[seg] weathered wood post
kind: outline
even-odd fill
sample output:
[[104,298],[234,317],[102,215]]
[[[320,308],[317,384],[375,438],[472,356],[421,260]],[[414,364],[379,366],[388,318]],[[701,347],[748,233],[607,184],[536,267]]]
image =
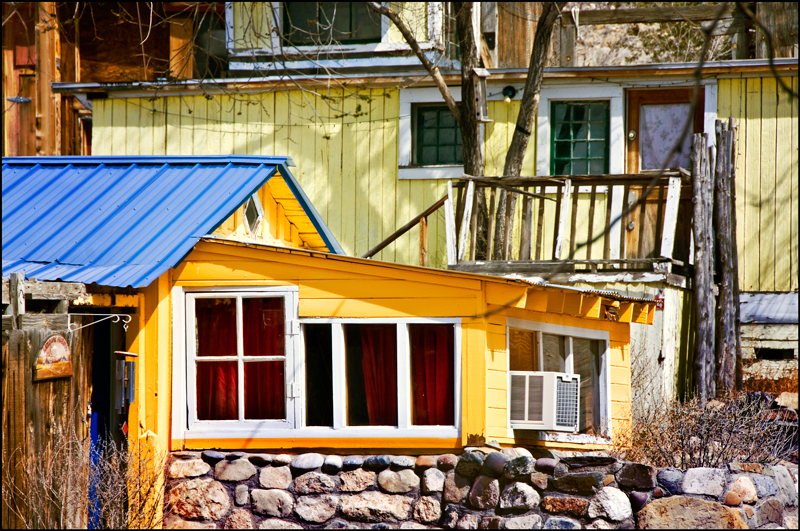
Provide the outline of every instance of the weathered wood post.
[[696,336],[695,354],[693,368],[694,388],[703,407],[709,398],[714,396],[714,297],[712,223],[711,217],[712,197],[709,156],[706,135],[696,134],[693,138],[691,157],[693,185],[693,204],[694,270],[694,285]]
[[[737,354],[737,327],[736,310],[738,303],[735,286],[738,272],[734,229],[731,227],[735,226],[731,190],[733,186],[731,182],[731,169],[734,158],[732,150],[733,144],[733,133],[725,122],[716,120],[717,156],[715,171],[714,202],[714,227],[719,269],[719,293],[716,310],[716,333],[715,342],[716,374],[716,394],[723,394],[736,388],[737,378],[737,361],[740,364],[741,356]],[[741,375],[741,367],[738,371]]]

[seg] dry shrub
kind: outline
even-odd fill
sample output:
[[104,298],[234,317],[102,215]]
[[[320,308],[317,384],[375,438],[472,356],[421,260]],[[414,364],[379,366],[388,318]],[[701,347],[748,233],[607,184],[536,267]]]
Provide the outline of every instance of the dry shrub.
[[614,453],[620,457],[658,467],[673,467],[684,469],[699,467],[720,468],[731,462],[763,463],[770,464],[789,458],[796,452],[795,441],[797,421],[789,422],[776,417],[776,410],[769,409],[769,402],[757,396],[742,393],[719,400],[712,400],[703,408],[697,398],[685,401],[665,400],[655,405],[633,406],[630,425],[616,437]]
[[[18,447],[10,456],[3,455],[2,493],[3,511],[9,511],[18,518],[18,524],[25,529],[55,529],[92,527],[113,529],[128,528],[160,528],[166,514],[162,512],[163,486],[163,474],[167,459],[166,452],[157,452],[148,444],[135,442],[126,448],[117,446],[113,441],[102,442],[99,448],[92,450],[89,439],[78,436],[73,429],[55,429],[50,441],[44,450],[32,455]],[[90,521],[89,504],[93,504],[94,514]],[[90,487],[94,493],[90,501]]]

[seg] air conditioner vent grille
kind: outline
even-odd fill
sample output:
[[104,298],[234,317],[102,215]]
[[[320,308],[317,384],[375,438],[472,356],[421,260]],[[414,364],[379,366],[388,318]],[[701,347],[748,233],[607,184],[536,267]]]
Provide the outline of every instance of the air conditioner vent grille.
[[577,424],[578,412],[578,388],[579,384],[577,380],[565,381],[561,378],[557,378],[556,426],[574,426]]
[[543,405],[544,395],[543,397],[544,377],[541,375],[529,375],[528,420],[540,422],[543,420]]

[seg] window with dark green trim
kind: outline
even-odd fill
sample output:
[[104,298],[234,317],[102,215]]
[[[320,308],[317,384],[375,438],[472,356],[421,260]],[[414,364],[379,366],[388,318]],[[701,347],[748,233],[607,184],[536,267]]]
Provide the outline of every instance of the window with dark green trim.
[[373,43],[381,42],[381,17],[364,3],[350,2],[283,2],[283,35],[291,45],[318,45],[335,43],[346,44]]
[[607,174],[609,170],[609,101],[587,101],[585,102],[551,102],[551,175]]
[[429,165],[463,164],[462,141],[459,125],[446,105],[434,106],[426,105],[412,106],[413,132],[413,142],[414,164],[422,166]]

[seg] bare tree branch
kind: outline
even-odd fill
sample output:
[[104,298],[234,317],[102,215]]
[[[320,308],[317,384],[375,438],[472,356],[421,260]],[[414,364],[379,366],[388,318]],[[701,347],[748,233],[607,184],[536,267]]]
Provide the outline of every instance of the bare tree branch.
[[461,116],[460,111],[448,87],[441,74],[437,65],[433,64],[423,52],[413,34],[396,12],[380,3],[374,2],[367,2],[367,5],[374,11],[389,18],[395,25],[401,33],[411,49],[420,60],[433,79],[436,85],[443,97],[448,107],[457,121],[461,124]]

